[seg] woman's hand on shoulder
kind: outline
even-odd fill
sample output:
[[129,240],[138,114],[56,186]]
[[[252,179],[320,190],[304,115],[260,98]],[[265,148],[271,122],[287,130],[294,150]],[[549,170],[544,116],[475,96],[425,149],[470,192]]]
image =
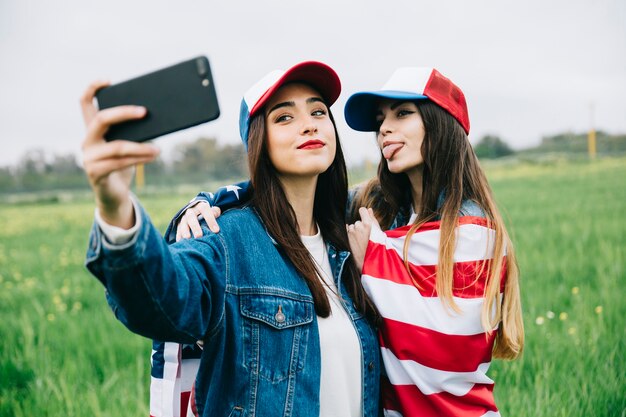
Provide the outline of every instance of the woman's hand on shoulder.
[[356,221],[354,224],[347,225],[347,230],[352,254],[357,265],[358,270],[362,271],[363,264],[365,255],[369,240],[370,234],[372,227],[380,227],[375,217],[371,208],[359,207],[359,213],[361,220]]
[[210,230],[214,233],[218,233],[220,230],[216,220],[221,214],[220,208],[216,206],[211,206],[207,201],[201,201],[193,206],[188,208],[180,218],[176,231],[176,241],[179,241],[183,239],[188,239],[192,237],[197,238],[203,235],[202,229],[200,225],[201,218],[204,218]]
[[121,106],[98,110],[93,102],[97,91],[109,85],[107,81],[96,81],[91,84],[82,95],[80,102],[84,121],[86,128],[86,135],[82,144],[82,155],[83,167],[88,179],[89,183],[95,194],[97,205],[104,220],[113,225],[129,229],[134,223],[132,203],[130,199],[130,186],[133,175],[133,168],[137,164],[150,162],[158,156],[160,150],[152,145],[122,140],[106,141],[104,136],[111,125],[131,120],[140,119],[146,115],[146,108],[138,106]]

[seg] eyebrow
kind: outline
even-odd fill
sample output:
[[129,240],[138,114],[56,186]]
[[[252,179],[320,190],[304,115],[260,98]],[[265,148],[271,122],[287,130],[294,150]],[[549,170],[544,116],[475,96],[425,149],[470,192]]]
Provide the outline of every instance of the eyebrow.
[[[394,110],[402,105],[406,103],[411,103],[411,101],[405,100],[403,101],[397,101],[393,103],[390,107],[390,110]],[[383,114],[381,110],[377,108],[376,112],[376,116],[382,115]]]
[[395,110],[398,107],[406,103],[410,103],[411,102],[406,100],[404,101],[398,101],[391,105],[390,108],[391,110]]
[[[274,111],[280,108],[285,107],[295,107],[295,102],[293,101],[285,101],[287,102],[282,102],[277,104],[270,109],[267,113],[268,115],[272,113]],[[309,104],[319,102],[320,102],[324,104],[326,103],[319,97],[311,97],[307,99],[306,98],[306,103]]]

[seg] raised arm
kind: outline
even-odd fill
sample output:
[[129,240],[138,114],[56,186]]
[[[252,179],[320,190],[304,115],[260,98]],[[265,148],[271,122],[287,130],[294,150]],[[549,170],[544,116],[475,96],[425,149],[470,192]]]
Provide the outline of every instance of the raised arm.
[[[124,106],[98,111],[92,101],[97,90],[107,85],[107,82],[94,82],[81,97],[81,106],[87,132],[82,145],[84,169],[96,199],[96,222],[92,230],[86,264],[87,268],[103,283],[107,290],[107,298],[119,320],[134,332],[152,338],[192,343],[201,338],[210,324],[211,317],[220,317],[212,311],[223,302],[223,292],[220,287],[225,269],[223,246],[215,235],[201,244],[190,241],[175,246],[168,246],[130,191],[134,164],[152,161],[160,152],[152,145],[120,140],[106,142],[103,135],[112,124],[143,117],[147,109],[135,106]],[[109,238],[113,231],[117,236],[127,234],[122,242]]]

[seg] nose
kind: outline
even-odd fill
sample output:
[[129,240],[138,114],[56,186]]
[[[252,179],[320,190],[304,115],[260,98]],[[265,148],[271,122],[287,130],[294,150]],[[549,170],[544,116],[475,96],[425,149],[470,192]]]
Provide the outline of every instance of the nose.
[[318,129],[316,121],[313,117],[308,117],[303,120],[303,122],[301,128],[301,134],[303,135],[307,135],[317,133]]
[[393,124],[387,117],[382,120],[378,133],[384,137],[385,136],[393,131]]

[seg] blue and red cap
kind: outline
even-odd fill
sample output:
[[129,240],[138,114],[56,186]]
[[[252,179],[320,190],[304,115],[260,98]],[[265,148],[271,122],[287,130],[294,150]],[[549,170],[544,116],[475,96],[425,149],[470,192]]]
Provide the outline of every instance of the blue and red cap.
[[355,93],[347,100],[344,111],[347,124],[352,128],[358,131],[378,131],[376,116],[380,99],[387,99],[413,101],[428,99],[441,107],[454,117],[460,124],[466,133],[469,134],[470,124],[467,106],[464,94],[458,86],[433,68],[419,67],[406,67],[397,69],[381,89],[377,91]]
[[306,61],[297,64],[286,70],[275,70],[269,73],[255,84],[245,93],[241,103],[239,125],[241,138],[246,148],[248,144],[249,123],[252,117],[258,113],[277,90],[282,86],[291,82],[302,82],[316,89],[329,107],[337,100],[341,91],[341,82],[335,71],[326,64],[315,61]]

